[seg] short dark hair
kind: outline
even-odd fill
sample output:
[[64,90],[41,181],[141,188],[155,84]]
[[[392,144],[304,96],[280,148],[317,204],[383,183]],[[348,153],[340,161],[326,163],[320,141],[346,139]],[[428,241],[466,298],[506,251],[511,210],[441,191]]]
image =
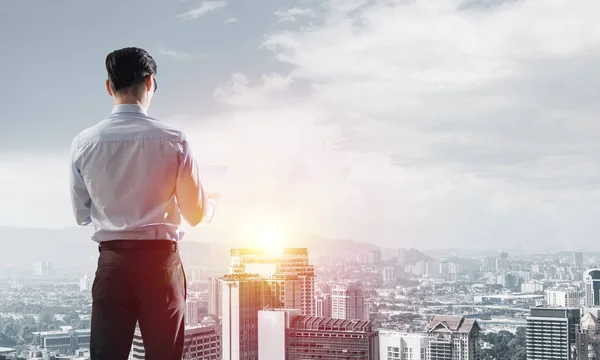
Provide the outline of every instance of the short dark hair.
[[107,55],[105,63],[109,82],[111,88],[114,93],[124,91],[128,91],[144,83],[146,77],[157,73],[157,66],[154,60],[146,50],[135,47],[127,47],[112,52]]

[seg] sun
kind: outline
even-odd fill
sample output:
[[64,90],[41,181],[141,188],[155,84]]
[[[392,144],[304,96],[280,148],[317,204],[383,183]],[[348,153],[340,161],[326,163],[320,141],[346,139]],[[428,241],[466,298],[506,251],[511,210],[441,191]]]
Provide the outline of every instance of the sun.
[[275,254],[281,253],[282,247],[282,237],[280,233],[277,229],[273,228],[268,228],[262,230],[258,235],[258,243],[259,247],[263,249],[266,253]]

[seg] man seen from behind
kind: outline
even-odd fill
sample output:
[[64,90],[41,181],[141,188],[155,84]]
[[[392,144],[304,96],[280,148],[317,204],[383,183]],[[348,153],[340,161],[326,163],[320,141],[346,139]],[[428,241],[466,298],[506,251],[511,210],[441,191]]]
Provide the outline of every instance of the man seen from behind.
[[114,101],[114,108],[108,117],[76,136],[71,147],[71,197],[76,220],[79,225],[94,225],[95,232],[92,239],[98,243],[99,253],[98,265],[92,288],[91,338],[90,343],[91,360],[127,360],[137,322],[141,331],[147,360],[180,360],[183,354],[186,280],[178,249],[178,242],[181,238],[180,226],[182,217],[193,226],[211,221],[218,195],[209,195],[203,189],[196,160],[185,135],[175,128],[149,116],[147,112],[157,87],[157,64],[145,50],[138,48],[125,48],[108,53],[105,64],[108,75],[105,88]]

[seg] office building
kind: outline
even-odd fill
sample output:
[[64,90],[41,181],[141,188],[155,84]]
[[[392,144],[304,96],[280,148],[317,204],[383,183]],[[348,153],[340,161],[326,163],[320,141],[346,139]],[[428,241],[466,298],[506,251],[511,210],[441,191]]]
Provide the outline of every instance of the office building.
[[324,318],[309,316],[301,316],[293,319],[286,335],[287,355],[286,360],[320,359],[325,360],[379,360],[378,332],[372,329],[370,321]]
[[392,282],[395,280],[394,267],[384,267],[383,270],[383,281],[386,282]]
[[468,319],[461,316],[445,316],[435,315],[429,323],[427,327],[428,343],[427,356],[427,360],[440,360],[444,359],[457,360],[479,360],[481,356],[481,329],[478,323],[475,319]]
[[600,306],[600,269],[591,269],[586,271],[584,275],[585,289],[585,305],[589,307]]
[[496,258],[496,270],[497,272],[501,272],[506,271],[510,269],[510,264],[508,259],[508,255],[505,251],[500,254],[500,258]]
[[577,269],[582,269],[584,265],[583,257],[583,253],[579,252],[574,252],[573,255],[573,267]]
[[199,323],[200,317],[200,306],[199,302],[195,300],[188,299],[187,298],[186,303],[185,325],[195,325]]
[[217,317],[222,317],[222,309],[221,305],[222,301],[222,291],[221,286],[220,279],[216,278],[209,278],[208,295],[208,314]]
[[83,278],[80,279],[80,291],[82,292],[86,292],[90,291],[91,287],[91,282],[86,273]]
[[258,312],[266,307],[279,308],[280,300],[272,295],[270,285],[262,278],[254,274],[238,274],[226,274],[221,281],[222,291],[222,347],[222,360],[256,360],[258,356]]
[[580,307],[580,292],[576,289],[571,288],[569,289],[551,289],[546,291],[546,303],[548,307]]
[[69,326],[62,326],[61,330],[40,332],[33,333],[37,340],[38,346],[48,351],[64,354],[74,354],[75,351],[79,349],[89,349],[90,343],[90,329],[84,329],[76,330]]
[[[235,274],[243,273],[256,274],[264,278],[271,278],[273,284],[279,282],[279,286],[292,287],[295,292],[299,291],[298,298],[300,302],[299,305],[294,305],[294,308],[300,308],[305,315],[310,315],[315,313],[314,304],[314,266],[309,263],[308,252],[306,248],[285,248],[280,251],[273,253],[266,252],[262,249],[254,249],[242,248],[240,249],[231,249],[230,255],[230,273]],[[284,279],[291,280],[295,277],[294,284],[289,283],[282,286]],[[290,297],[288,300],[282,299],[284,303],[292,301]],[[286,304],[285,307],[291,307]]]
[[326,318],[332,317],[332,302],[331,295],[327,294],[316,294],[315,297],[315,308],[317,317],[328,317]]
[[332,287],[331,302],[332,300],[332,318],[340,319],[361,320],[365,320],[365,301],[361,285],[358,283],[352,283],[348,284],[337,284]]
[[[217,323],[210,322],[185,327],[184,344],[184,350],[182,360],[221,360],[221,330]],[[129,358],[131,360],[139,360],[145,358],[145,352],[142,335],[139,328],[136,328],[134,335],[132,349]]]
[[424,334],[406,333],[390,330],[379,330],[379,360],[426,360],[427,356],[428,337]]
[[575,359],[574,353],[576,348],[579,325],[580,324],[581,312],[579,308],[559,308],[538,307],[530,309],[530,315],[527,319],[526,337],[527,341],[527,360],[568,360]]
[[35,263],[34,274],[37,276],[49,276],[52,274],[53,266],[52,268],[52,263],[47,261],[41,261]]
[[544,292],[545,287],[543,283],[542,282],[533,280],[534,281],[528,281],[522,284],[521,285],[521,292],[527,294],[541,293]]

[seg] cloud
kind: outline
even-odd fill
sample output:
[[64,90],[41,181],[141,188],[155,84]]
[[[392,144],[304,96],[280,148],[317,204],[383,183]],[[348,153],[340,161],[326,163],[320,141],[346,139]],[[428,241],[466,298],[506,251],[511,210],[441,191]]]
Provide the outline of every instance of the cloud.
[[234,17],[232,17],[228,19],[223,23],[227,24],[231,24],[236,23],[240,22],[238,21],[240,20]]
[[315,10],[308,8],[302,8],[295,7],[285,10],[279,10],[274,13],[279,18],[278,22],[282,23],[283,22],[291,22],[291,23],[295,22],[298,18],[303,17],[316,17],[316,13]]
[[182,59],[201,58],[206,56],[201,55],[184,52],[168,49],[162,48],[158,50],[160,54],[178,59]]
[[227,1],[218,0],[216,1],[205,1],[199,6],[193,9],[183,13],[176,16],[183,20],[191,20],[196,19],[209,13],[223,9],[227,6]]
[[218,159],[230,165],[230,173],[245,178],[244,184],[230,183],[230,213],[239,218],[257,204],[262,204],[262,213],[275,215],[291,227],[318,232],[328,236],[345,236],[387,245],[487,247],[516,246],[534,248],[542,246],[560,248],[566,238],[577,238],[582,245],[593,246],[594,218],[600,216],[598,204],[600,175],[597,115],[600,109],[593,96],[600,83],[593,74],[600,57],[600,30],[593,15],[600,11],[600,3],[585,0],[574,7],[568,0],[491,2],[427,1],[372,1],[330,0],[306,13],[320,13],[318,24],[268,33],[264,45],[280,62],[290,67],[289,73],[267,73],[261,78],[238,73],[215,91],[214,98],[230,109],[208,123],[211,130],[200,128],[191,132],[215,154],[229,154]]

